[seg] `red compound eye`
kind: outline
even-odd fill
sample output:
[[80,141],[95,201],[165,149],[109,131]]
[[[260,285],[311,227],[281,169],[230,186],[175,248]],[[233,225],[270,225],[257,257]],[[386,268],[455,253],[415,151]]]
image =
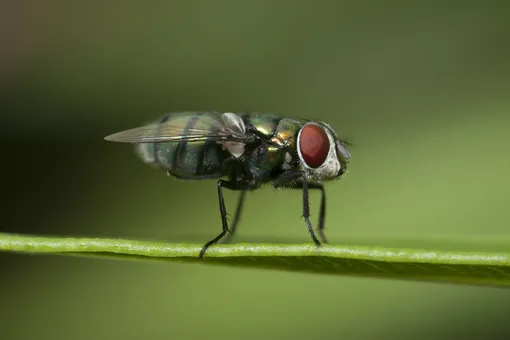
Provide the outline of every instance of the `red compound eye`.
[[324,129],[316,125],[308,124],[303,127],[300,135],[299,148],[304,161],[309,167],[314,168],[320,167],[326,159],[330,149],[330,145],[328,137]]

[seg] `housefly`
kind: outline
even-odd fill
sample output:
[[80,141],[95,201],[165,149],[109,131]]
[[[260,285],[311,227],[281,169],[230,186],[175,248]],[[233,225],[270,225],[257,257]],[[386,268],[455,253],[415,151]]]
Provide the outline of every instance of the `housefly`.
[[[165,115],[159,120],[151,124],[120,132],[104,137],[108,141],[135,144],[136,151],[144,162],[166,171],[168,175],[181,179],[191,180],[216,179],[222,230],[217,236],[202,247],[199,257],[202,259],[207,248],[216,243],[228,233],[233,235],[243,207],[246,192],[260,188],[263,184],[271,183],[274,188],[290,188],[302,190],[303,200],[303,216],[312,239],[318,246],[322,243],[317,239],[309,219],[309,209],[308,198],[310,189],[317,189],[321,191],[321,200],[318,226],[319,236],[322,242],[327,243],[324,233],[325,207],[325,192],[322,182],[341,178],[346,171],[351,156],[346,147],[347,143],[339,138],[330,125],[321,121],[291,118],[265,113],[199,112],[178,112]],[[233,223],[229,230],[223,194],[223,188],[241,192]]]

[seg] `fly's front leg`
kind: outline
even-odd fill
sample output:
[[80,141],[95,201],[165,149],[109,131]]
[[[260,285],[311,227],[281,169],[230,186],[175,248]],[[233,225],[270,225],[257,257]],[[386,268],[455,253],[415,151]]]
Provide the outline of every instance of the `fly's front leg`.
[[312,225],[309,219],[309,205],[308,186],[308,182],[304,177],[302,181],[303,199],[303,216],[307,225],[308,229],[313,240],[317,246],[320,246],[320,243],[316,237],[314,233]]
[[311,187],[309,182],[309,188],[319,189],[321,192],[321,198],[320,209],[319,222],[318,227],[319,235],[323,243],[328,243],[327,239],[326,239],[324,231],[325,227],[326,202],[326,199],[325,190],[322,184],[317,183],[312,186]]
[[[326,203],[326,199],[325,190],[322,184],[313,182],[306,182],[307,187],[307,191],[310,189],[319,189],[321,192],[321,198],[319,216],[318,226],[317,231],[318,229],[320,240],[321,238],[322,243],[328,243],[324,233],[325,225]],[[288,186],[292,189],[297,189],[304,190],[304,184],[302,179],[296,181],[295,186]]]
[[[302,189],[303,195],[303,217],[307,225],[308,230],[312,239],[317,246],[321,244],[315,235],[312,225],[309,219],[309,207],[308,182],[301,172],[295,171],[297,172],[288,172],[281,175],[278,179],[273,182],[273,187],[277,188],[280,187],[286,187]],[[325,211],[323,206],[321,203],[321,216],[323,210]],[[297,187],[292,184],[297,184],[295,183],[299,183]],[[319,220],[323,221],[323,217]],[[321,222],[318,223],[321,225]]]
[[216,243],[226,235],[229,230],[228,228],[227,215],[223,195],[222,188],[224,187],[231,190],[246,190],[250,188],[249,182],[234,182],[222,180],[218,180],[217,184],[219,207],[222,223],[222,230],[220,234],[210,241],[205,244],[202,248],[198,257],[202,259],[207,248]]
[[[325,190],[322,184],[313,182],[307,182],[307,189],[319,189],[321,192],[321,198],[319,214],[318,228],[319,235],[323,243],[328,243],[324,233],[325,225],[326,203],[326,199]],[[292,187],[295,189],[303,189],[303,183],[298,183],[296,187]]]

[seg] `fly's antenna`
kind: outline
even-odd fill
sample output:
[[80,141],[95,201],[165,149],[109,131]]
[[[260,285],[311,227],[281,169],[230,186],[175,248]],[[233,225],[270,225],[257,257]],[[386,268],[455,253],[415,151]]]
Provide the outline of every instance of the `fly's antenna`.
[[347,146],[356,147],[356,145],[352,143],[349,137],[344,138],[340,139],[339,139],[342,144]]

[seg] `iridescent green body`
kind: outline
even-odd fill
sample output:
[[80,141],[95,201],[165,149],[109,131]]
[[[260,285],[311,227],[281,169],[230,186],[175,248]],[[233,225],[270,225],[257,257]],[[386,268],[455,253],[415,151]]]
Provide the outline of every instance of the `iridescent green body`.
[[[159,121],[109,135],[104,139],[116,142],[133,143],[143,161],[165,170],[167,174],[182,179],[196,180],[203,179],[218,179],[216,183],[222,226],[222,232],[202,247],[198,257],[202,258],[207,248],[221,239],[229,232],[233,236],[243,204],[246,191],[258,189],[262,184],[270,182],[273,188],[290,188],[303,190],[303,216],[309,232],[315,244],[320,245],[309,219],[309,189],[321,190],[321,201],[318,228],[322,241],[327,242],[324,235],[325,199],[324,187],[321,182],[339,179],[346,171],[350,155],[343,142],[326,122],[287,118],[271,114],[220,112],[180,112],[163,116]],[[222,189],[237,190],[242,192],[230,230]]]
[[[251,126],[274,143],[248,146],[247,151],[237,162],[232,162],[232,154],[220,143],[215,140],[209,139],[197,141],[183,140],[175,142],[141,143],[136,145],[137,151],[145,162],[167,171],[170,175],[182,179],[210,179],[226,177],[237,181],[242,172],[234,170],[243,162],[256,181],[261,184],[272,180],[284,171],[282,164],[292,164],[296,165],[299,161],[296,149],[296,140],[299,130],[307,121],[281,117],[276,115],[250,113],[252,114],[239,114],[246,126]],[[173,119],[186,120],[178,122],[183,128],[182,134],[186,135],[188,129],[212,129],[209,122],[213,120],[221,121],[221,113],[211,112],[192,112],[181,116],[167,115],[163,116],[157,123],[172,122]]]
[[[281,165],[286,164],[298,165],[299,160],[296,145],[297,135],[300,129],[307,121],[280,117],[280,116],[265,114],[247,115],[243,117],[246,122],[250,122],[255,128],[278,146],[278,148],[272,144],[265,147],[258,148],[248,160],[249,168],[252,174],[261,182],[267,182],[277,177],[286,170]],[[286,156],[288,162],[284,161]]]

